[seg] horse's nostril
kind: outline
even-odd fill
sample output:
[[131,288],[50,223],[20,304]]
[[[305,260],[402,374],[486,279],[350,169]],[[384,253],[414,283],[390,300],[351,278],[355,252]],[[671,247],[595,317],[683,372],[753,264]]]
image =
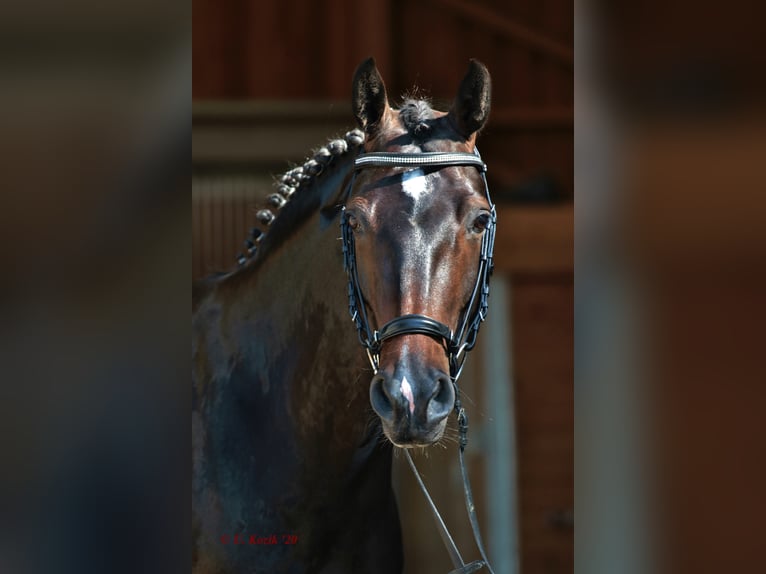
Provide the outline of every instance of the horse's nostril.
[[385,378],[380,375],[376,375],[371,382],[370,391],[370,398],[371,404],[376,413],[382,418],[388,420],[392,420],[394,411],[392,398],[389,393],[385,382]]
[[442,376],[436,377],[436,381],[431,394],[430,400],[434,400],[438,402],[444,402],[449,399],[449,389],[448,385],[451,385],[449,378]]
[[445,376],[441,376],[437,378],[433,394],[429,402],[427,410],[428,423],[436,423],[447,417],[450,413],[454,406],[455,394],[451,379]]

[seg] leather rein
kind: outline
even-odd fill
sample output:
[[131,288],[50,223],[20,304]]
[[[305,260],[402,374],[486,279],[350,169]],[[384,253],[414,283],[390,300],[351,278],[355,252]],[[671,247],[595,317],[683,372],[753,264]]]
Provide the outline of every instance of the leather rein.
[[407,334],[419,334],[429,336],[444,343],[450,366],[450,376],[455,392],[454,410],[457,416],[459,435],[459,456],[466,506],[475,541],[482,558],[466,564],[460,554],[421,478],[407,449],[402,450],[426,498],[454,567],[449,574],[466,574],[478,571],[485,566],[490,574],[494,574],[486,555],[480,534],[470,483],[464,460],[468,426],[467,416],[461,402],[457,381],[462,371],[467,352],[473,349],[481,322],[485,320],[488,307],[489,281],[493,268],[493,253],[496,223],[496,209],[491,199],[486,178],[487,167],[476,148],[474,153],[451,152],[397,153],[380,152],[360,154],[355,161],[355,172],[370,167],[428,167],[473,166],[479,170],[484,186],[485,197],[490,207],[490,219],[483,234],[476,282],[457,328],[453,331],[450,327],[426,315],[410,314],[396,317],[375,331],[370,325],[357,270],[354,238],[344,206],[341,221],[344,267],[349,279],[348,287],[349,311],[357,329],[360,342],[365,349],[374,372],[378,372],[381,346],[387,339]]

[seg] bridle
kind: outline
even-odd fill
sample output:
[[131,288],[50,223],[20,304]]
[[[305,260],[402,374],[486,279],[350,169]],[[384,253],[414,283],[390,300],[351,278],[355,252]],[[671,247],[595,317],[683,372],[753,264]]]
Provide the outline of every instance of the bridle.
[[366,350],[373,369],[377,374],[379,366],[379,356],[383,342],[394,337],[406,334],[423,334],[444,342],[449,360],[451,378],[455,381],[459,378],[467,352],[473,349],[481,322],[486,318],[488,306],[489,280],[493,265],[492,259],[495,234],[496,210],[491,200],[486,178],[486,165],[476,153],[444,152],[406,153],[370,153],[360,155],[355,161],[355,170],[371,167],[428,167],[475,166],[481,173],[485,195],[490,207],[490,219],[483,234],[477,278],[469,301],[462,314],[462,319],[457,329],[453,331],[450,327],[428,316],[417,314],[410,314],[397,317],[386,323],[378,330],[371,329],[358,276],[353,234],[344,210],[341,220],[344,260],[344,265],[349,277],[349,311],[356,326],[361,344]]
[[[425,167],[440,168],[454,166],[473,166],[479,170],[483,182],[485,197],[490,207],[490,218],[483,233],[476,281],[469,300],[462,312],[459,324],[455,330],[433,318],[419,314],[407,314],[392,319],[376,330],[371,327],[366,310],[365,300],[359,281],[353,233],[344,206],[341,221],[344,267],[349,279],[348,286],[349,311],[358,333],[359,341],[365,349],[375,374],[379,371],[380,352],[384,342],[398,336],[416,334],[429,336],[444,343],[449,362],[450,376],[455,392],[455,409],[459,431],[459,456],[467,509],[475,540],[483,560],[476,560],[466,565],[435,506],[407,450],[403,449],[406,458],[428,502],[455,568],[450,574],[475,572],[486,566],[490,574],[494,574],[483,547],[476,517],[470,484],[464,462],[464,450],[467,443],[467,416],[461,403],[457,381],[462,371],[467,353],[474,348],[480,325],[487,317],[490,275],[493,269],[493,253],[496,223],[496,209],[491,200],[486,177],[487,167],[476,148],[473,153],[452,152],[395,153],[381,152],[359,154],[355,161],[354,178],[359,170],[371,167]],[[353,178],[348,189],[353,187]]]

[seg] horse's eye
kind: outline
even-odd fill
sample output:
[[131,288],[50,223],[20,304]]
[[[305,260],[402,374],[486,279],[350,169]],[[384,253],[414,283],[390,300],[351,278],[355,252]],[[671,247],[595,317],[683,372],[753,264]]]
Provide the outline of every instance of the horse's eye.
[[359,221],[353,214],[349,213],[347,215],[346,214],[348,226],[353,230],[357,230],[359,226]]
[[488,226],[490,222],[490,215],[487,213],[483,213],[474,219],[472,226],[472,230],[476,233],[480,233],[485,230]]

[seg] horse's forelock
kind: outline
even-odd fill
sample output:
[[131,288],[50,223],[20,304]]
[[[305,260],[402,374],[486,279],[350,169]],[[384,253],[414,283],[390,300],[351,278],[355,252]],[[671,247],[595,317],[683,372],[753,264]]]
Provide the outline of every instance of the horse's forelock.
[[410,134],[417,137],[421,137],[427,135],[431,128],[430,120],[434,119],[434,113],[429,101],[422,99],[406,98],[399,111],[399,114],[403,124]]

